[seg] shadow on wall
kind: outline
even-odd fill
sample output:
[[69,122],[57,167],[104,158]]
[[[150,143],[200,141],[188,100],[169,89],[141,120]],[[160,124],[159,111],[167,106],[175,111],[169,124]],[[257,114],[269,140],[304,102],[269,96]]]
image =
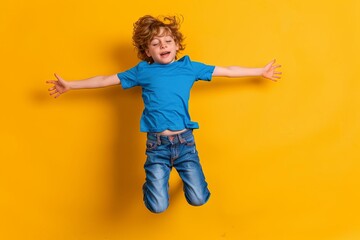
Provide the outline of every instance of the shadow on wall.
[[[112,152],[108,171],[109,195],[107,206],[104,206],[105,211],[101,214],[104,220],[108,222],[116,222],[120,220],[124,221],[131,214],[131,210],[138,208],[137,204],[142,201],[142,185],[144,181],[143,167],[145,156],[139,160],[139,151],[144,151],[145,142],[139,142],[139,127],[140,117],[143,106],[141,98],[141,89],[138,87],[124,91],[120,86],[107,89],[98,96],[106,100],[109,106],[112,106],[112,120],[110,128],[113,129],[110,150]],[[109,54],[118,72],[124,71],[136,65],[139,61],[133,48],[128,45],[120,45],[111,49]]]
[[[110,122],[107,123],[107,128],[112,130],[106,142],[111,142],[108,147],[110,159],[100,159],[106,166],[106,178],[100,181],[105,183],[107,199],[103,204],[105,206],[95,206],[99,209],[92,209],[94,216],[90,216],[89,222],[106,224],[112,222],[125,221],[128,216],[132,214],[132,210],[139,208],[138,203],[142,203],[142,186],[145,176],[143,166],[145,159],[145,154],[143,154],[143,158],[139,159],[139,151],[145,152],[145,142],[139,140],[139,126],[140,118],[143,107],[141,96],[141,89],[137,87],[124,91],[120,85],[112,87],[100,89],[79,91],[74,94],[67,95],[59,100],[65,104],[70,102],[72,103],[86,99],[98,100],[107,104],[110,108]],[[131,45],[112,46],[109,55],[117,72],[124,71],[136,65],[139,61]],[[49,101],[49,97],[46,90],[36,91],[32,93],[33,101],[37,101],[37,105]]]

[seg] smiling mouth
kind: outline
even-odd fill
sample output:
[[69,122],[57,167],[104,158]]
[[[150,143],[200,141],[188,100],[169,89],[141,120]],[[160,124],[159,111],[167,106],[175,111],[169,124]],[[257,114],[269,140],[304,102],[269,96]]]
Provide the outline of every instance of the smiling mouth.
[[163,57],[165,56],[168,56],[170,53],[170,51],[166,52],[164,52],[159,55]]

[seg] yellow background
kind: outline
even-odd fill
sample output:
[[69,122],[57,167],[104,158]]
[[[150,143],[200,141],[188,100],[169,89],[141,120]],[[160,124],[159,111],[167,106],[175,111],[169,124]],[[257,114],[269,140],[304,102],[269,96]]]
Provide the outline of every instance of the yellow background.
[[[243,1],[229,0],[141,1],[5,0],[0,9],[1,104],[0,187],[0,238],[5,240],[18,239],[95,239],[205,239],[288,240],[360,240],[360,149],[360,107],[359,81],[360,3],[356,0],[333,1],[267,0]],[[186,52],[194,60],[216,65],[262,66],[275,57],[282,66],[283,78],[278,83],[256,78],[233,79],[217,78],[210,83],[200,82],[193,87],[190,103],[190,110],[193,120],[200,122],[200,129],[195,131],[199,153],[212,195],[210,201],[202,207],[192,207],[187,204],[182,192],[180,180],[174,170],[171,176],[171,205],[165,213],[158,215],[150,213],[143,205],[141,188],[145,177],[143,169],[145,145],[145,135],[139,132],[139,119],[143,108],[140,89],[123,90],[118,86],[104,89],[73,91],[55,100],[48,96],[46,80],[53,79],[54,71],[67,80],[83,79],[91,76],[112,74],[128,69],[138,62],[131,41],[132,23],[145,14],[157,15],[182,14],[185,20],[181,28],[186,38]]]

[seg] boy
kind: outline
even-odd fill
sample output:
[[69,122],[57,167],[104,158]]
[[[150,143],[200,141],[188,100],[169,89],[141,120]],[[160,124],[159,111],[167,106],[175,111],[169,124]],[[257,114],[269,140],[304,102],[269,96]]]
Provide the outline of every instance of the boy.
[[183,181],[185,196],[189,204],[196,206],[204,205],[211,196],[200,164],[192,130],[200,127],[196,122],[191,121],[188,111],[188,103],[190,91],[195,81],[200,80],[210,80],[214,77],[229,77],[262,76],[274,81],[280,78],[281,72],[275,71],[281,65],[274,65],[274,60],[262,68],[247,68],[234,66],[226,67],[213,66],[191,61],[187,55],[177,61],[177,53],[185,48],[183,44],[183,36],[179,30],[180,22],[177,17],[166,17],[162,20],[147,15],[142,17],[134,24],[133,41],[138,53],[138,57],[143,60],[134,67],[126,71],[109,76],[96,76],[84,80],[67,82],[55,74],[56,80],[47,82],[55,85],[49,89],[51,95],[56,98],[69,90],[78,89],[103,87],[120,84],[125,89],[137,86],[142,86],[142,96],[145,107],[141,119],[140,130],[147,133],[146,152],[147,158],[144,166],[146,174],[146,180],[143,186],[144,203],[151,212],[160,213],[166,210],[169,204],[168,185],[170,170],[175,167]]

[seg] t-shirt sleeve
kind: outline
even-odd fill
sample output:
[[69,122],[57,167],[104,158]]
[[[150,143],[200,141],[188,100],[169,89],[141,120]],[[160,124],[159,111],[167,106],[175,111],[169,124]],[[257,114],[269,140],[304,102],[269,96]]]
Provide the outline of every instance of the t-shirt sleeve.
[[199,80],[204,80],[209,81],[212,79],[212,75],[215,68],[215,66],[209,65],[199,62],[192,62],[192,66],[196,77],[196,81]]
[[125,89],[127,89],[133,87],[140,85],[139,84],[137,80],[138,65],[134,67],[123,72],[118,73],[117,75],[120,80],[122,88]]

